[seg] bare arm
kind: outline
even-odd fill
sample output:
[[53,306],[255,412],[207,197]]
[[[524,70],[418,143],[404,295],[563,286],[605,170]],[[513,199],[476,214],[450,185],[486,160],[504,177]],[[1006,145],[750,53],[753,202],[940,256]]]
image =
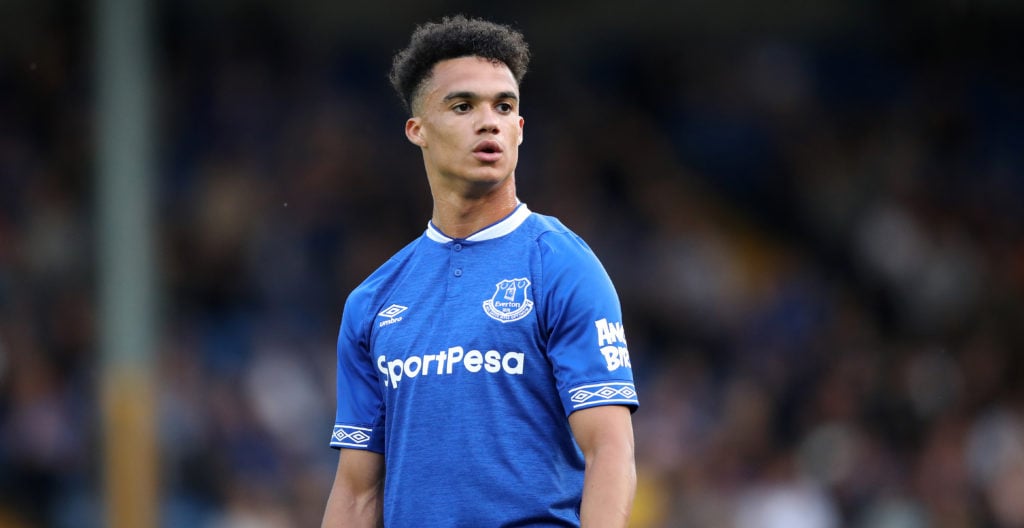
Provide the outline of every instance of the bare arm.
[[333,486],[328,499],[321,528],[371,528],[383,526],[382,510],[383,502],[384,460],[381,454],[369,451],[349,449],[340,449],[338,466]]
[[627,526],[636,490],[636,475],[634,453],[634,440],[630,412],[626,406],[610,405],[583,409],[570,414],[569,420],[574,436],[584,455],[586,464],[581,510],[581,525],[585,528],[609,527],[622,528]]

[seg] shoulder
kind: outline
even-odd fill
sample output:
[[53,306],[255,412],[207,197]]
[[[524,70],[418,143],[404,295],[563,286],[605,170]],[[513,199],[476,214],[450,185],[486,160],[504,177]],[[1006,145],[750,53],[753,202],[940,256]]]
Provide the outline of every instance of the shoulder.
[[422,236],[409,243],[393,255],[360,283],[348,296],[345,306],[345,311],[358,313],[373,310],[380,300],[385,297],[395,283],[400,280],[409,267],[409,263],[414,259],[418,248],[422,244],[423,238]]
[[596,266],[601,267],[599,260],[592,249],[583,238],[562,223],[558,218],[537,213],[533,213],[525,226],[535,244],[545,268],[560,267],[573,268],[579,266]]
[[558,218],[534,212],[524,224],[525,230],[538,246],[542,253],[569,257],[575,255],[593,255],[593,251],[582,238],[561,222]]
[[539,268],[537,272],[538,293],[550,298],[591,298],[598,295],[610,298],[615,296],[614,287],[608,274],[601,261],[589,245],[577,234],[554,217],[534,213],[526,226],[529,234],[532,238],[538,258]]

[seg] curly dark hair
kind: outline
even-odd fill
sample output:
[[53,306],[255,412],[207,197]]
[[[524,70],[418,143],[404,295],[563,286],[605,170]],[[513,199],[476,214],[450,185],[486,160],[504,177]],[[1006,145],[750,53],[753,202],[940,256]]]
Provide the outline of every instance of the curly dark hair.
[[430,77],[435,64],[445,60],[469,56],[475,56],[503,63],[510,69],[517,83],[521,81],[526,72],[529,60],[529,49],[521,33],[507,26],[480,19],[470,19],[460,15],[444,18],[439,22],[431,22],[418,26],[412,35],[408,47],[398,52],[394,57],[389,79],[408,110],[413,113],[413,103],[423,85]]

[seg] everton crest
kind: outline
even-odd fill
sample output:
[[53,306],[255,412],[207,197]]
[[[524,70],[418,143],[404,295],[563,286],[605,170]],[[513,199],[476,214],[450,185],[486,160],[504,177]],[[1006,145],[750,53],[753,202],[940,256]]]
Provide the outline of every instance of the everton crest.
[[534,303],[528,299],[528,290],[531,283],[527,278],[506,279],[497,283],[495,292],[491,298],[483,302],[483,308],[486,314],[493,319],[505,323],[517,321],[527,316],[532,310]]

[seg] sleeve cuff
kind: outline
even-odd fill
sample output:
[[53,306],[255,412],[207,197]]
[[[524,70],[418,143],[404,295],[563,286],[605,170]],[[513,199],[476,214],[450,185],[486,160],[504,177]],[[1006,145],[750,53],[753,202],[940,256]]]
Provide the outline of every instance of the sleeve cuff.
[[368,427],[339,424],[335,424],[333,430],[330,442],[330,446],[336,448],[344,448],[368,450],[383,453],[383,430],[379,427],[374,428]]
[[633,412],[638,408],[639,404],[637,393],[633,383],[626,381],[613,381],[581,385],[570,389],[563,395],[563,403],[569,414],[583,408],[602,405],[622,405],[629,406]]

